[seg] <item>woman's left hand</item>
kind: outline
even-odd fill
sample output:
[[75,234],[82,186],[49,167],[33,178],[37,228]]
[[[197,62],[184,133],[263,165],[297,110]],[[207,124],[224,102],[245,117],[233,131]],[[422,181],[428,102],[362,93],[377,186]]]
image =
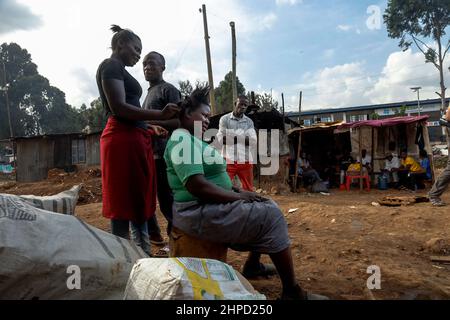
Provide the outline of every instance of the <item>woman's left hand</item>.
[[269,201],[269,199],[264,197],[263,197],[257,193],[243,190],[239,190],[239,194],[241,197],[241,199],[247,202],[264,202]]

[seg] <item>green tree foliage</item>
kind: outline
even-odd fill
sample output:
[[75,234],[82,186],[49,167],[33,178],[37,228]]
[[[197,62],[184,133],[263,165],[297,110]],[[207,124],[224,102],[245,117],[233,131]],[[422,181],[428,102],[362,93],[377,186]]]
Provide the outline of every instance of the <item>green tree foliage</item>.
[[[27,51],[14,43],[7,44],[3,43],[0,47],[0,82],[3,87],[5,86],[4,79],[8,85],[7,95],[8,93],[12,126],[14,136],[18,136],[70,132],[78,132],[81,128],[81,123],[78,111],[67,104],[65,100],[65,95],[62,91],[55,87],[51,86],[48,80],[38,73],[36,64],[32,62],[31,56]],[[9,137],[9,127],[6,104],[5,94],[3,93],[0,99],[0,138],[4,139]],[[5,67],[5,72],[3,72],[3,62]]]
[[[234,103],[233,99],[232,80],[232,72],[230,71],[219,84],[219,86],[214,90],[215,95],[216,105],[217,110],[216,113],[220,113],[231,112],[233,108]],[[240,95],[245,95],[246,91],[244,85],[240,82],[238,77],[236,77],[236,84],[238,97]]]
[[186,96],[190,95],[193,90],[193,87],[190,81],[188,80],[184,81],[179,81],[179,89],[181,94],[183,98]]
[[97,132],[103,130],[107,123],[108,117],[104,109],[100,98],[97,99],[91,102],[90,107],[87,107],[84,103],[79,110],[79,114],[84,131],[89,132]]
[[402,116],[406,116],[407,112],[407,106],[405,105],[401,106],[400,108],[396,108],[392,109],[395,115],[399,117]]
[[[271,94],[265,93],[260,94],[256,93],[255,94],[255,104],[259,106],[259,108],[260,106],[262,111],[270,111],[273,109],[277,109],[278,111],[279,105],[278,101],[274,100]],[[251,93],[249,92],[248,91],[247,96],[250,102],[251,102]]]
[[183,98],[186,96],[190,95],[196,86],[197,87],[201,86],[203,87],[207,85],[208,84],[207,82],[203,82],[199,80],[198,79],[195,83],[195,86],[188,80],[184,81],[179,81],[179,89],[181,94]]
[[378,120],[380,117],[378,113],[374,112],[373,113],[369,115],[369,119],[372,120]]
[[[389,37],[396,39],[400,39],[399,46],[406,50],[414,43],[417,47],[424,55],[426,63],[432,63],[437,69],[440,75],[440,79],[442,110],[446,109],[444,74],[444,60],[450,48],[450,39],[446,39],[446,30],[450,25],[450,0],[389,0],[388,4],[384,17]],[[437,49],[431,47],[426,43],[428,38],[432,40],[437,44]]]

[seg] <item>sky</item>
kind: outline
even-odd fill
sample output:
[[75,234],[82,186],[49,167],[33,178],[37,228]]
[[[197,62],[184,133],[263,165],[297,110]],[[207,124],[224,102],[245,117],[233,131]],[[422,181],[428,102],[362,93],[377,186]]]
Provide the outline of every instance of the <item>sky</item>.
[[[143,52],[158,51],[166,57],[165,80],[177,86],[180,80],[208,81],[202,14],[198,11],[204,3],[207,10],[214,81],[216,87],[231,69],[232,58],[230,20],[236,23],[237,49],[237,75],[248,91],[272,93],[274,98],[281,103],[281,93],[285,96],[286,111],[298,111],[299,91],[303,91],[302,110],[344,107],[415,100],[418,96],[409,88],[421,85],[421,99],[438,98],[435,92],[439,90],[439,75],[434,66],[426,63],[422,54],[414,47],[404,52],[398,46],[398,40],[389,38],[382,17],[388,0],[167,0],[163,1],[149,0],[84,0],[72,1],[50,0],[0,0],[0,42],[14,42],[27,49],[41,74],[49,79],[50,83],[65,92],[68,103],[76,107],[89,103],[98,96],[95,75],[98,65],[110,55],[111,23],[130,29],[140,36],[143,44]],[[142,61],[128,70],[141,84],[144,89],[149,88],[143,76]],[[445,78],[450,84],[450,73],[446,67]],[[445,64],[450,67],[450,57]]]

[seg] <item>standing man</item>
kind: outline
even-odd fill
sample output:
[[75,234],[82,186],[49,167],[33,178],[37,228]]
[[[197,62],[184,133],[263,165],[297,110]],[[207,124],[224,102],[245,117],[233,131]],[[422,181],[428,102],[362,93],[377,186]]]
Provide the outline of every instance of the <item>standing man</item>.
[[[450,183],[450,157],[449,155],[447,166],[441,174],[437,179],[430,192],[429,193],[430,202],[431,202],[433,206],[445,206],[446,204],[442,201],[441,197],[444,192],[447,188]],[[450,107],[449,107],[443,120],[441,123],[446,126],[447,136],[449,135],[450,125]]]
[[233,182],[236,175],[238,176],[243,188],[248,191],[253,191],[253,163],[255,155],[256,148],[257,142],[257,137],[253,122],[250,118],[245,115],[248,105],[248,100],[246,96],[239,96],[235,103],[234,108],[232,112],[221,117],[219,124],[219,130],[217,136],[218,143],[223,143],[222,152],[223,157],[227,159],[227,172]]
[[[257,137],[253,122],[250,118],[245,115],[248,105],[248,98],[242,95],[237,98],[234,108],[232,112],[221,117],[219,124],[219,129],[217,135],[217,143],[222,146],[222,155],[227,161],[227,172],[232,182],[237,174],[244,190],[253,192],[253,162],[256,161]],[[250,252],[242,272],[245,278],[255,278],[261,276],[269,276],[275,274],[276,270],[274,266],[269,264],[262,264],[260,261],[261,253]]]
[[[145,78],[150,84],[143,106],[144,109],[152,110],[160,110],[168,103],[178,103],[181,99],[181,93],[172,85],[163,80],[163,73],[165,69],[165,58],[160,53],[152,51],[146,55],[143,61],[143,65]],[[153,148],[155,163],[157,182],[157,196],[160,209],[162,213],[168,221],[167,234],[169,235],[171,230],[173,211],[172,213],[173,198],[172,191],[169,186],[166,171],[166,165],[163,156],[168,139],[168,137],[164,138],[153,136]],[[164,244],[164,240],[161,234],[156,215],[148,221],[148,226],[151,242],[155,244]],[[150,121],[151,124],[161,126],[170,133],[179,127],[179,119],[172,119],[164,121]],[[163,255],[164,251],[168,253],[168,248],[164,248],[159,255]]]

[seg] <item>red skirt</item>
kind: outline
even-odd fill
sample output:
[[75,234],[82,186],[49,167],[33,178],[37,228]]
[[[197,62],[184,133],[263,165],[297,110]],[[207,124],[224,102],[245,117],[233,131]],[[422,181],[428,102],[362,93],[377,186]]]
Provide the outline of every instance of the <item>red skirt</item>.
[[113,117],[110,117],[100,139],[101,166],[102,172],[103,216],[108,219],[127,220],[139,223],[145,222],[155,213],[156,205],[156,180],[152,146],[152,131],[147,131],[119,121]]

